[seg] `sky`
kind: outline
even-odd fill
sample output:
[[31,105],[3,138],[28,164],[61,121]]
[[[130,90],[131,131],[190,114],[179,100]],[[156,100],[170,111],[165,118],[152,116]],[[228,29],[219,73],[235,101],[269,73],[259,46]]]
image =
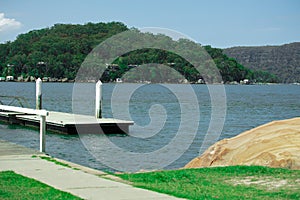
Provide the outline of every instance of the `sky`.
[[130,28],[133,27],[137,28],[154,27],[170,29],[181,33],[203,45],[209,45],[219,48],[224,48],[236,46],[253,46],[276,45],[300,41],[300,0],[190,0],[78,0],[54,0],[48,1],[44,0],[0,0],[0,43],[15,40],[18,35],[29,31],[53,26],[58,23],[79,24],[117,21],[122,22]]

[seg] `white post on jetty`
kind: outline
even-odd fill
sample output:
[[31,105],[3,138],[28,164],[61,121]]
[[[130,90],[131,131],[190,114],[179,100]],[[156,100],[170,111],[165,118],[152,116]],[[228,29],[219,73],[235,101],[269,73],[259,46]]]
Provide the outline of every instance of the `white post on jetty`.
[[96,98],[95,107],[95,117],[98,118],[102,118],[102,82],[99,80],[96,84],[96,96],[95,100]]
[[36,81],[36,108],[37,110],[41,110],[42,108],[42,81],[39,77]]
[[46,125],[46,116],[42,116],[41,114],[40,119],[40,152],[45,152],[46,143],[45,139]]

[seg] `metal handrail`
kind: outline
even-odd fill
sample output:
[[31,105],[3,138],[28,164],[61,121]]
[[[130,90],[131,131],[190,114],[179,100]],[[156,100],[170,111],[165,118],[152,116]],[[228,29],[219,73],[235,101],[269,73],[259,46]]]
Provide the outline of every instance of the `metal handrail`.
[[[6,96],[0,95],[0,105],[7,105],[11,106],[16,102],[22,107],[23,107],[27,106],[28,108],[28,104],[25,98],[24,97],[12,96]],[[3,99],[11,99],[8,103],[3,101]]]
[[14,112],[18,112],[28,114],[33,114],[41,116],[48,116],[49,114],[49,112],[43,109],[44,110],[39,110],[27,108],[16,107],[14,106],[0,105],[0,110],[10,111]]
[[46,116],[50,115],[49,114],[49,112],[45,110],[39,110],[27,108],[13,107],[15,106],[0,105],[0,110],[6,111],[19,112],[19,113],[32,114],[39,115],[40,117],[40,152],[45,152],[45,144],[46,144],[45,140],[46,124]]

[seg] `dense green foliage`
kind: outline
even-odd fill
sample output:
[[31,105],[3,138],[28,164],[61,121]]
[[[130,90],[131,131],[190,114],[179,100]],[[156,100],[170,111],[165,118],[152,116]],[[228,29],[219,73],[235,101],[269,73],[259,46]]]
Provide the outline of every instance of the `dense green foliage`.
[[48,200],[61,199],[74,199],[79,200],[80,198],[74,196],[68,193],[60,191],[47,185],[30,178],[28,178],[10,171],[0,172],[0,199],[4,200],[17,199],[26,199],[37,200],[44,199],[42,200],[50,199]]
[[[93,48],[110,37],[118,33],[129,30],[125,25],[119,22],[112,22],[108,23],[90,23],[83,25],[57,24],[52,27],[28,32],[28,33],[19,35],[15,41],[0,44],[0,75],[5,76],[9,75],[26,77],[30,76],[39,77],[50,77],[61,78],[66,77],[70,79],[74,79],[81,64]],[[125,54],[113,62],[119,66],[116,68],[108,69],[101,79],[106,82],[115,80],[126,72],[132,70],[124,78],[129,81],[136,81],[141,80],[155,82],[167,81],[172,82],[178,82],[182,76],[189,81],[194,82],[203,77],[189,62],[176,54],[159,49],[139,49]],[[275,82],[277,78],[268,73],[260,71],[253,71],[244,67],[235,60],[224,55],[221,49],[213,48],[209,46],[204,47],[209,54],[218,68],[222,76],[224,82],[240,81],[245,79],[256,80],[263,82]],[[181,39],[175,42],[170,37],[160,34],[154,35],[147,33],[139,33],[148,35],[153,38],[158,42],[167,45],[172,45],[183,46],[187,44],[196,45],[196,44],[185,39]],[[131,70],[133,65],[144,65],[150,63],[162,64],[163,65],[145,66],[140,69]],[[196,55],[192,48],[186,48],[187,54]],[[173,71],[168,67],[162,67],[168,65],[172,67]]]
[[300,185],[299,181],[300,171],[296,170],[280,169],[256,166],[231,166],[229,167],[220,167],[208,168],[190,169],[167,171],[162,171],[145,173],[129,174],[123,174],[118,176],[133,183],[134,186],[145,188],[159,192],[168,194],[183,198],[192,199],[300,199]]
[[[116,22],[112,22],[110,23],[98,23],[96,24],[90,23],[83,25],[57,24],[52,27],[39,30],[30,31],[29,33],[19,35],[14,42],[9,42],[0,46],[0,70],[2,71],[2,75],[9,75],[18,76],[22,75],[26,76],[28,75],[38,77],[36,76],[65,77],[74,79],[76,73],[87,54],[97,45],[109,37],[120,32],[127,30],[127,28],[124,24]],[[39,62],[43,62],[47,65],[38,65]],[[6,66],[8,65],[13,65],[13,67]]]

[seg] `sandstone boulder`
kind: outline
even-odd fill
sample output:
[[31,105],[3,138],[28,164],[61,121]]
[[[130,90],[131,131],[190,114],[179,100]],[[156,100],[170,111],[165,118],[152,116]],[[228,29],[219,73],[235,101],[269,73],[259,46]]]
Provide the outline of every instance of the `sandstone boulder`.
[[214,166],[250,165],[256,165],[272,167],[277,167],[293,169],[300,169],[300,118],[287,119],[289,120],[274,121],[242,133],[232,138],[219,141],[207,149],[201,156],[194,159],[185,166],[185,168],[194,168]]

